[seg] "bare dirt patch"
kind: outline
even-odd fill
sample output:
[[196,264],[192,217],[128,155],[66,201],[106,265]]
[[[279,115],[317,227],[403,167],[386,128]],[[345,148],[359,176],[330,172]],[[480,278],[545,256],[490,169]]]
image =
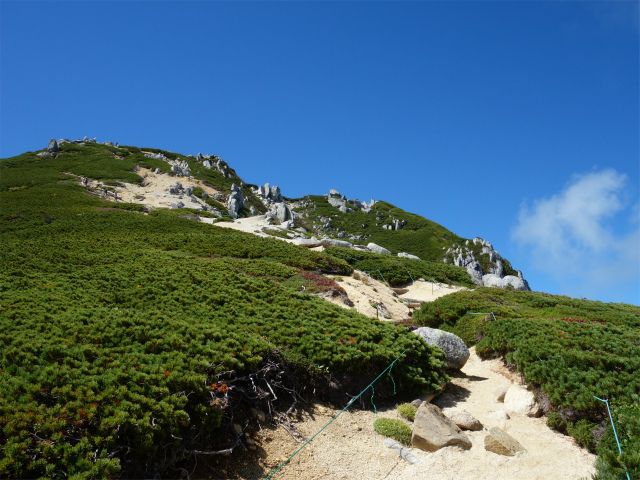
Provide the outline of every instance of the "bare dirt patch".
[[[432,453],[426,452],[410,447],[410,451],[421,460],[418,464],[409,465],[394,452],[383,445],[384,437],[375,433],[373,426],[376,416],[370,402],[370,391],[363,396],[367,410],[363,410],[359,402],[354,403],[287,464],[271,477],[276,480],[321,479],[340,479],[455,480],[463,478],[483,480],[514,480],[581,479],[594,473],[595,456],[576,446],[570,438],[554,432],[547,427],[544,418],[530,418],[513,414],[509,420],[503,421],[492,420],[489,416],[494,411],[503,409],[503,404],[493,401],[493,393],[499,386],[512,384],[503,374],[504,368],[500,360],[480,360],[471,348],[471,357],[461,372],[455,375],[443,393],[432,402],[442,408],[452,407],[466,411],[480,420],[486,428],[476,432],[465,432],[474,444],[470,450],[448,447]],[[263,424],[262,432],[251,435],[252,449],[247,452],[236,451],[229,459],[204,460],[215,469],[216,474],[208,474],[206,478],[252,479],[265,478],[301,446],[303,442],[296,442],[283,428]],[[296,426],[309,439],[337,414],[343,408],[316,402],[298,416]],[[498,426],[514,437],[526,448],[528,452],[512,457],[501,456],[483,449],[488,427]],[[378,416],[402,419],[395,409],[396,403],[384,404],[374,397]]]

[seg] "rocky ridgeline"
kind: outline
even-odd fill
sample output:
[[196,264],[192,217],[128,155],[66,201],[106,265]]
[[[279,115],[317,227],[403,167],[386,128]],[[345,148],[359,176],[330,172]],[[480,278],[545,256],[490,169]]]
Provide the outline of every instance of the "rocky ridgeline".
[[504,288],[512,288],[515,290],[531,291],[528,283],[523,277],[521,271],[517,271],[517,276],[504,274],[504,260],[489,242],[479,237],[475,237],[472,241],[473,245],[481,246],[481,254],[487,255],[492,265],[489,272],[484,272],[470,245],[470,241],[467,240],[465,246],[455,244],[446,250],[443,260],[444,263],[450,263],[456,266],[465,268],[475,283],[480,286],[488,286]]
[[[54,138],[50,140],[47,147],[44,151],[37,154],[39,156],[48,156],[52,154],[57,153],[60,149],[61,145],[69,143],[73,143],[82,146],[86,145],[86,143],[97,143],[96,138],[90,139],[86,136],[82,139],[74,140],[74,141],[67,139],[60,139],[56,141]],[[103,142],[104,145],[114,146],[113,142]]]
[[[529,291],[530,287],[519,270],[516,275],[505,275],[504,263],[503,259],[490,243],[479,237],[472,239],[473,249],[468,239],[464,246],[455,244],[446,249],[442,262],[465,268],[475,283],[480,286],[487,286]],[[363,235],[349,234],[343,231],[335,231],[331,224],[331,217],[319,217],[320,222],[321,238],[297,238],[298,244],[310,248],[321,246],[334,246],[361,250],[390,255],[390,251],[372,242],[366,246],[354,244],[348,241],[363,241],[367,237]],[[267,184],[252,188],[252,193],[268,208],[265,218],[269,224],[274,224],[285,230],[293,229],[297,216],[293,206],[285,201],[278,186]],[[196,208],[222,217],[222,213],[205,202],[209,195],[204,192],[202,200],[193,195],[193,187],[183,188],[179,181],[169,189],[169,194],[175,196],[178,201],[170,203],[171,208]],[[354,199],[349,199],[333,188],[325,195],[328,203],[343,213],[350,213],[357,209],[369,214],[377,202],[372,198],[369,203]],[[247,204],[241,189],[243,184],[238,176],[240,186],[233,182],[229,196],[218,195],[213,199],[226,204],[230,216],[236,219]],[[198,152],[196,156],[188,155],[205,168],[218,170],[225,178],[238,177],[226,162],[216,155],[203,155]],[[146,157],[161,160],[171,165],[171,172],[178,177],[192,177],[190,167],[186,159],[171,159],[159,152],[145,154]],[[90,139],[86,136],[81,140],[51,139],[46,149],[37,154],[41,156],[55,155],[64,143],[74,143],[82,146],[88,143],[97,143],[96,138]],[[382,222],[382,229],[396,231],[401,229],[406,225],[406,221],[389,216],[385,219],[384,212],[376,211],[376,222]],[[491,263],[490,272],[484,272],[479,261],[476,257],[477,246],[481,247],[480,254],[487,254]],[[419,257],[401,251],[397,256],[415,259]],[[314,208],[306,199],[297,206]],[[255,216],[259,214],[255,206],[250,206],[250,215]],[[102,145],[119,146],[111,142],[102,142]],[[161,169],[156,169],[155,174],[162,174]]]

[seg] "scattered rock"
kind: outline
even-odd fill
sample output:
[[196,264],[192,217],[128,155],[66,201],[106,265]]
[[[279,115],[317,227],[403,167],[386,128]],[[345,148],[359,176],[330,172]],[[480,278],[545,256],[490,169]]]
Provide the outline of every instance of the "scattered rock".
[[401,252],[397,254],[399,258],[400,257],[412,259],[416,259],[419,260],[421,259],[417,256],[409,254],[404,252]]
[[473,431],[482,430],[483,426],[481,422],[470,414],[466,412],[460,410],[450,409],[444,409],[442,413],[460,428],[466,430],[471,430]]
[[528,416],[529,417],[539,417],[542,413],[542,409],[536,400],[534,393],[514,385],[509,388],[504,398],[505,409],[506,411]]
[[520,452],[526,452],[526,449],[514,438],[499,428],[494,427],[489,430],[488,434],[485,438],[484,445],[486,450],[502,455],[513,456]]
[[472,445],[469,439],[452,421],[447,418],[437,406],[427,403],[423,403],[417,411],[414,421],[414,428],[411,441],[413,446],[425,451],[433,452],[450,445],[456,445],[468,450]]
[[504,421],[509,420],[509,415],[503,410],[500,410],[493,412],[488,415],[488,418],[493,419],[491,420]]
[[427,327],[422,327],[412,331],[427,341],[428,344],[438,347],[445,352],[447,365],[451,368],[459,369],[463,367],[470,355],[468,348],[462,339],[454,334],[440,330]]
[[410,464],[414,464],[419,463],[420,460],[414,455],[391,438],[386,438],[383,442],[384,445],[391,449],[396,451],[402,459]]
[[511,386],[512,385],[503,385],[498,388],[494,393],[494,400],[497,402],[504,402],[504,399],[507,392]]
[[392,255],[390,251],[374,243],[370,243],[366,246],[371,252],[388,255]]
[[328,238],[321,241],[321,245],[325,247],[329,247],[331,246],[345,248],[352,248],[352,244],[351,243],[346,241]]
[[309,239],[305,238],[301,238],[296,241],[297,244],[308,248],[314,248],[318,247],[322,245],[320,240],[315,237],[313,237]]

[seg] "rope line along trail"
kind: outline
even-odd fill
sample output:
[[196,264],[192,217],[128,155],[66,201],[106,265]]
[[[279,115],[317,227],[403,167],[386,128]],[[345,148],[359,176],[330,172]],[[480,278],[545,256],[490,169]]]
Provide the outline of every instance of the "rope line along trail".
[[477,312],[466,312],[466,314],[477,315],[490,315],[493,317],[494,321],[497,321],[493,311],[487,313]]
[[[614,422],[612,416],[610,408],[608,399],[602,399],[596,396],[593,397],[600,401],[606,403],[607,408],[609,416],[613,429],[614,434],[617,444],[620,455],[622,458],[622,452],[620,444]],[[628,469],[626,467],[623,463],[623,466],[625,470],[626,476],[628,480],[631,480],[629,474],[626,470]]]
[[[387,368],[381,373],[364,389],[356,396],[352,398],[342,410],[337,414],[307,441],[287,459],[283,462],[270,474],[265,479],[265,480],[269,479],[312,441],[318,435],[326,428],[354,403],[359,398],[371,387],[373,391],[373,384],[379,379],[388,371],[390,371],[393,366],[405,353],[407,350],[406,348],[399,356],[395,358]],[[395,381],[394,383],[394,394],[395,392]]]

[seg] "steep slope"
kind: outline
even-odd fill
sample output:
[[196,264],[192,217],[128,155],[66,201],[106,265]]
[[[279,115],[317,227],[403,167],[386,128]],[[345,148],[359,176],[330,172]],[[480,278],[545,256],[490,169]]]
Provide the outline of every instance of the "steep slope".
[[[153,169],[155,175],[183,174],[191,159],[166,152],[81,142],[64,144],[58,151],[33,153],[0,160],[0,344],[0,476],[19,478],[74,476],[81,478],[177,476],[199,451],[222,455],[240,444],[234,424],[249,430],[259,428],[261,414],[254,418],[251,408],[261,409],[275,422],[304,399],[323,398],[346,402],[345,385],[357,389],[371,381],[402,352],[394,385],[386,378],[376,384],[376,394],[383,396],[397,388],[405,392],[439,391],[446,378],[443,354],[397,325],[377,321],[323,301],[314,294],[340,289],[323,272],[347,274],[352,270],[343,259],[276,240],[218,228],[190,220],[195,214],[219,217],[209,210],[184,208],[151,210],[141,203],[115,201],[122,182],[142,185],[145,179],[136,174],[137,168]],[[234,176],[223,177],[214,187],[231,198],[253,198]],[[212,173],[197,180],[213,184],[219,175]],[[191,196],[176,186],[177,193],[166,192],[168,196]]]

